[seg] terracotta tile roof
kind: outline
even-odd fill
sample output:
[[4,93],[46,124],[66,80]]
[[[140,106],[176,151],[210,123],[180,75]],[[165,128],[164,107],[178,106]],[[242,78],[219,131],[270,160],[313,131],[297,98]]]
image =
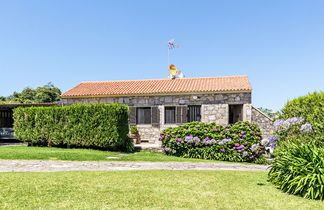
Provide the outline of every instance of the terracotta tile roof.
[[83,82],[60,96],[63,98],[106,96],[114,96],[147,95],[172,94],[181,93],[196,93],[219,92],[251,91],[252,89],[247,76],[226,76],[224,77],[215,77],[193,78],[162,79],[140,80],[112,81],[90,82]]

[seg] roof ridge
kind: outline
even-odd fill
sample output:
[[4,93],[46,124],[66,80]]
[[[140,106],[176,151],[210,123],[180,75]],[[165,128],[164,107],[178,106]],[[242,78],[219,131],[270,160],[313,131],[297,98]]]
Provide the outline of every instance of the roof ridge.
[[203,77],[181,78],[172,79],[166,78],[155,79],[151,79],[133,80],[117,80],[99,81],[83,81],[79,84],[84,83],[99,83],[116,82],[126,82],[143,81],[152,81],[171,80],[175,80],[173,81],[180,80],[188,80],[203,79],[207,79],[224,78],[232,78],[249,77],[246,75],[233,75],[231,76],[221,76],[207,77]]

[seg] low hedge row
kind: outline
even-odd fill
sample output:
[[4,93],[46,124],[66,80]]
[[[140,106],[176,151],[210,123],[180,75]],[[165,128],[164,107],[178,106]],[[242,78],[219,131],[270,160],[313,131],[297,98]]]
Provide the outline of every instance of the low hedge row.
[[13,118],[14,116],[14,123],[15,137],[22,141],[42,146],[79,147],[98,148],[112,150],[128,151],[132,149],[132,143],[128,136],[128,106],[119,104],[97,104],[95,105],[77,105],[58,107],[41,107],[19,108],[14,109]]
[[261,133],[256,124],[251,123],[243,121],[245,122],[238,122],[231,126],[226,126],[226,127],[212,123],[208,124],[201,122],[192,122],[173,128],[168,128],[163,131],[160,136],[164,149],[167,154],[190,158],[210,159],[232,161],[238,162],[249,161],[254,161],[264,153],[265,149],[263,145],[261,145]]

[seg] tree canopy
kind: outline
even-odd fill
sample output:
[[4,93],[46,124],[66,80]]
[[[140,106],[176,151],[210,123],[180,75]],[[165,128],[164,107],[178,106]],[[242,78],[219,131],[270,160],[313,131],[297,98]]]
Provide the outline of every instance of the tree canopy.
[[5,97],[1,96],[0,98],[0,102],[5,103],[45,103],[56,102],[60,100],[61,90],[57,87],[55,87],[53,83],[50,82],[46,84],[46,85],[38,87],[34,89],[29,87],[27,87],[20,92],[13,92],[13,94],[8,97]]

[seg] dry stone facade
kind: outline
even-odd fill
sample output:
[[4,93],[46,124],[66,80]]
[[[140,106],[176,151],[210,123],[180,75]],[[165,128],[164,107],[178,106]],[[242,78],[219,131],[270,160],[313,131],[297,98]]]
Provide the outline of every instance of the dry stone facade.
[[109,103],[118,103],[125,104],[131,106],[143,106],[166,105],[191,105],[214,104],[251,104],[251,92],[246,92],[244,93],[239,93],[201,94],[172,95],[152,96],[137,96],[105,97],[99,97],[77,98],[63,98],[62,100],[63,104],[67,105],[76,104],[86,104]]
[[256,123],[260,128],[264,138],[270,136],[273,131],[274,127],[273,126],[272,119],[258,109],[254,107],[252,107],[252,122]]
[[202,121],[207,123],[216,122],[217,124],[224,125],[228,124],[228,113],[229,105],[227,104],[205,104],[207,105],[202,105]]
[[[159,122],[158,127],[151,124],[139,124],[137,125],[141,139],[150,143],[158,143],[158,139],[161,131],[168,127],[173,127],[179,125],[179,123],[171,124],[165,124],[165,116],[164,112],[166,106],[185,106],[196,105],[201,106],[201,121],[208,123],[215,122],[222,125],[227,125],[229,122],[229,110],[231,105],[237,105],[242,106],[242,113],[240,113],[241,120],[251,121],[252,120],[261,125],[263,130],[268,133],[270,128],[266,125],[269,121],[261,114],[254,110],[251,104],[251,92],[244,92],[240,93],[224,93],[202,94],[163,95],[157,96],[132,96],[110,97],[67,98],[63,98],[62,101],[63,105],[79,104],[116,103],[126,104],[131,107],[157,107],[159,116],[158,118]],[[258,119],[260,117],[263,119]]]

